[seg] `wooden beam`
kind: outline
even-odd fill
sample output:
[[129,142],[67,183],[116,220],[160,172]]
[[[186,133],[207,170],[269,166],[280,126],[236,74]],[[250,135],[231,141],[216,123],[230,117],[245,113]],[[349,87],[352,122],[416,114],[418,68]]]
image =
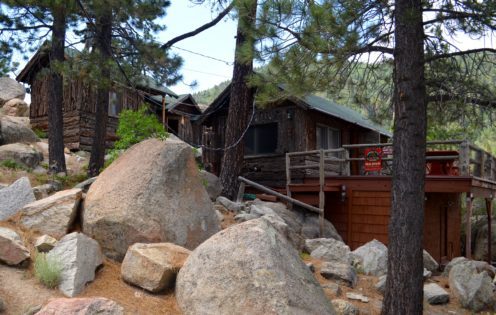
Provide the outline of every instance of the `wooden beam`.
[[325,162],[324,151],[320,150],[319,172],[319,207],[321,210],[319,221],[319,227],[320,237],[323,238],[324,236],[324,219],[325,195],[324,191],[325,179]]
[[488,254],[487,261],[491,266],[492,264],[492,236],[492,211],[493,199],[491,198],[486,198],[486,210],[487,214],[488,232],[488,246],[487,250]]
[[459,165],[460,175],[465,176],[470,176],[470,151],[469,144],[466,140],[460,145],[459,158]]
[[466,227],[465,231],[466,233],[466,247],[465,245],[466,253],[466,257],[471,260],[471,222],[473,203],[473,197],[471,194],[467,194],[466,201],[466,223],[465,221]]

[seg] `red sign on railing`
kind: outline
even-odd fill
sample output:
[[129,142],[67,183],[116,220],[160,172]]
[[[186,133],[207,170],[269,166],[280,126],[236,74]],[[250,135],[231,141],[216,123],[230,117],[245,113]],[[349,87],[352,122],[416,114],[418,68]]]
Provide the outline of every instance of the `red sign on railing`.
[[365,161],[364,165],[364,169],[366,172],[371,171],[381,171],[382,167],[382,149],[380,148],[366,148],[364,151]]

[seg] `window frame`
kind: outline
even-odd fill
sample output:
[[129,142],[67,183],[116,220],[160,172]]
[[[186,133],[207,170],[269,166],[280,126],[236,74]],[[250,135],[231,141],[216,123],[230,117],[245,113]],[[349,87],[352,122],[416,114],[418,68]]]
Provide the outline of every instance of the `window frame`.
[[[315,147],[317,150],[321,149],[325,150],[332,149],[337,149],[341,147],[342,143],[342,142],[341,138],[342,134],[341,130],[338,128],[332,127],[328,125],[317,123],[316,126],[316,130]],[[319,132],[319,128],[325,130],[326,136],[326,146],[325,148],[321,147],[321,140],[322,142],[321,136],[320,138],[318,134]],[[338,140],[335,148],[330,148],[330,143],[332,139],[330,137],[333,133],[337,133],[337,140]]]

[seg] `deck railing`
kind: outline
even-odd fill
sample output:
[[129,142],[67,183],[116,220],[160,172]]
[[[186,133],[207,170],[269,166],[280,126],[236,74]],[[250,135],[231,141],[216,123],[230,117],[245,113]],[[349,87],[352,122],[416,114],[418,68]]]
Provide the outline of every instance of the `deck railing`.
[[[287,193],[290,197],[289,185],[296,181],[306,178],[319,178],[319,184],[324,185],[325,177],[331,176],[366,175],[391,175],[394,152],[392,152],[392,143],[373,143],[369,144],[352,144],[344,145],[338,149],[318,150],[286,153],[286,160]],[[496,184],[496,158],[486,151],[465,140],[445,140],[441,141],[428,141],[426,156],[426,175],[471,176],[481,181]],[[366,159],[363,151],[368,148],[381,148],[383,152],[381,159],[382,167],[381,171],[366,171],[364,166]]]

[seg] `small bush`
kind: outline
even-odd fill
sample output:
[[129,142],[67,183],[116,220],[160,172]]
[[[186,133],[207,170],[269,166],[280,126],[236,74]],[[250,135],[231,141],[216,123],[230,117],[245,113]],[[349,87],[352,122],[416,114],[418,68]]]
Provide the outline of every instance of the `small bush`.
[[52,256],[48,256],[44,253],[37,253],[35,257],[34,268],[35,273],[35,277],[44,285],[49,288],[54,288],[58,285],[60,281],[62,268],[59,261]]
[[14,170],[29,170],[27,167],[13,160],[9,159],[0,162],[0,166]]
[[47,133],[47,132],[40,129],[33,129],[33,131],[38,138],[43,139],[44,139],[48,138]]
[[122,151],[127,149],[133,145],[138,143],[148,138],[156,137],[163,140],[167,138],[168,134],[165,130],[163,126],[155,115],[147,113],[147,108],[143,104],[137,111],[131,110],[123,110],[119,116],[119,122],[116,134],[119,138],[119,140],[115,142],[114,147],[109,153],[110,157],[105,163],[104,168],[108,166],[120,155]]

